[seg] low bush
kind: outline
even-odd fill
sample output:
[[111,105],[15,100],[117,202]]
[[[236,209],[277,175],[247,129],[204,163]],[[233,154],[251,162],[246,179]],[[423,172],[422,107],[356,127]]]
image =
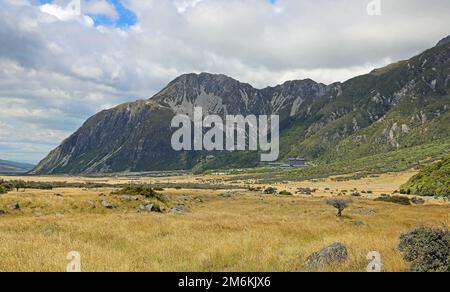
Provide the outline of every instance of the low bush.
[[421,198],[415,197],[414,197],[411,199],[412,203],[413,203],[417,205],[421,205],[425,204],[425,200]]
[[156,199],[161,202],[166,203],[167,201],[167,197],[157,192],[151,187],[143,185],[134,185],[112,192],[112,195],[121,195],[138,196],[142,196],[146,198],[152,199]]
[[375,199],[375,201],[388,202],[403,205],[410,205],[412,204],[410,199],[406,197],[401,196],[397,196],[381,195],[379,198]]
[[293,194],[292,193],[285,190],[283,192],[282,190],[279,194],[279,195],[286,196],[292,196]]
[[277,189],[272,187],[270,187],[264,190],[264,194],[269,194],[267,195],[275,194],[277,191]]
[[450,272],[450,231],[446,229],[418,228],[401,235],[399,249],[404,255],[406,261],[411,263],[410,271],[415,272]]

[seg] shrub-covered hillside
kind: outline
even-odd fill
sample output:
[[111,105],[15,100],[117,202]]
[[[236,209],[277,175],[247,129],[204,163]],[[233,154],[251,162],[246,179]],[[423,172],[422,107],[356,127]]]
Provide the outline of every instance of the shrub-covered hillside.
[[411,178],[411,180],[402,187],[402,192],[406,194],[411,194],[427,196],[431,196],[450,197],[450,155],[443,160],[439,162],[425,167],[415,176]]

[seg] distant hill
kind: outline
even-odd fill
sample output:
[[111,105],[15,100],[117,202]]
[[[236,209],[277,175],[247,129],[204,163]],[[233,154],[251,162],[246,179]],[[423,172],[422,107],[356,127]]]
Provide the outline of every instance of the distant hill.
[[4,174],[25,173],[33,169],[34,165],[24,163],[20,163],[2,160],[0,158],[0,174]]
[[411,178],[409,182],[402,186],[402,193],[416,195],[431,196],[450,197],[450,155],[447,158],[441,161],[431,165],[425,167],[415,176]]

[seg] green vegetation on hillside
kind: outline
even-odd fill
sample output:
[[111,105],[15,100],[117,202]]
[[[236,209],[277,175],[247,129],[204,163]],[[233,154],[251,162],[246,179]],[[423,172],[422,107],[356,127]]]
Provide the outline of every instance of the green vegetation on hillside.
[[450,155],[441,161],[431,165],[424,167],[417,176],[412,177],[410,181],[403,186],[402,187],[401,192],[405,194],[410,194],[426,196],[450,197]]

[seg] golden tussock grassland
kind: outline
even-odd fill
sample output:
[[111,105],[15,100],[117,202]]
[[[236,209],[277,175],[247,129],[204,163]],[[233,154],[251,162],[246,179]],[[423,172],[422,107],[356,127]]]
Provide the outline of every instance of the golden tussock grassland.
[[[0,218],[0,271],[66,271],[66,254],[71,251],[80,252],[82,271],[295,271],[304,269],[303,265],[309,255],[334,242],[340,242],[348,246],[349,260],[341,265],[325,267],[323,271],[365,271],[368,264],[367,254],[372,251],[380,251],[384,271],[404,271],[408,266],[397,249],[400,233],[419,226],[450,226],[450,204],[430,198],[424,205],[403,206],[390,203],[375,202],[372,197],[380,193],[392,193],[413,174],[403,173],[351,181],[339,182],[329,179],[318,182],[285,183],[276,185],[277,189],[294,191],[299,187],[318,188],[313,195],[276,196],[245,190],[217,190],[167,189],[161,192],[175,198],[182,198],[191,208],[191,212],[181,214],[140,212],[138,207],[143,201],[127,201],[111,195],[112,188],[88,189],[65,188],[50,190],[22,190],[0,195],[0,209],[9,212]],[[324,203],[324,198],[343,190],[355,189],[362,190],[371,190],[372,194],[356,198],[341,218],[336,218],[336,210]],[[101,178],[96,179],[57,177],[25,177],[24,180],[43,181],[54,181],[58,180],[83,182],[87,180],[114,182],[127,182],[125,178]],[[217,177],[185,177],[175,178],[143,179],[138,182],[181,182],[216,179]],[[117,209],[107,209],[101,206],[102,200],[117,205]],[[7,205],[19,202],[20,210],[8,210]],[[107,197],[99,197],[102,192]]]

